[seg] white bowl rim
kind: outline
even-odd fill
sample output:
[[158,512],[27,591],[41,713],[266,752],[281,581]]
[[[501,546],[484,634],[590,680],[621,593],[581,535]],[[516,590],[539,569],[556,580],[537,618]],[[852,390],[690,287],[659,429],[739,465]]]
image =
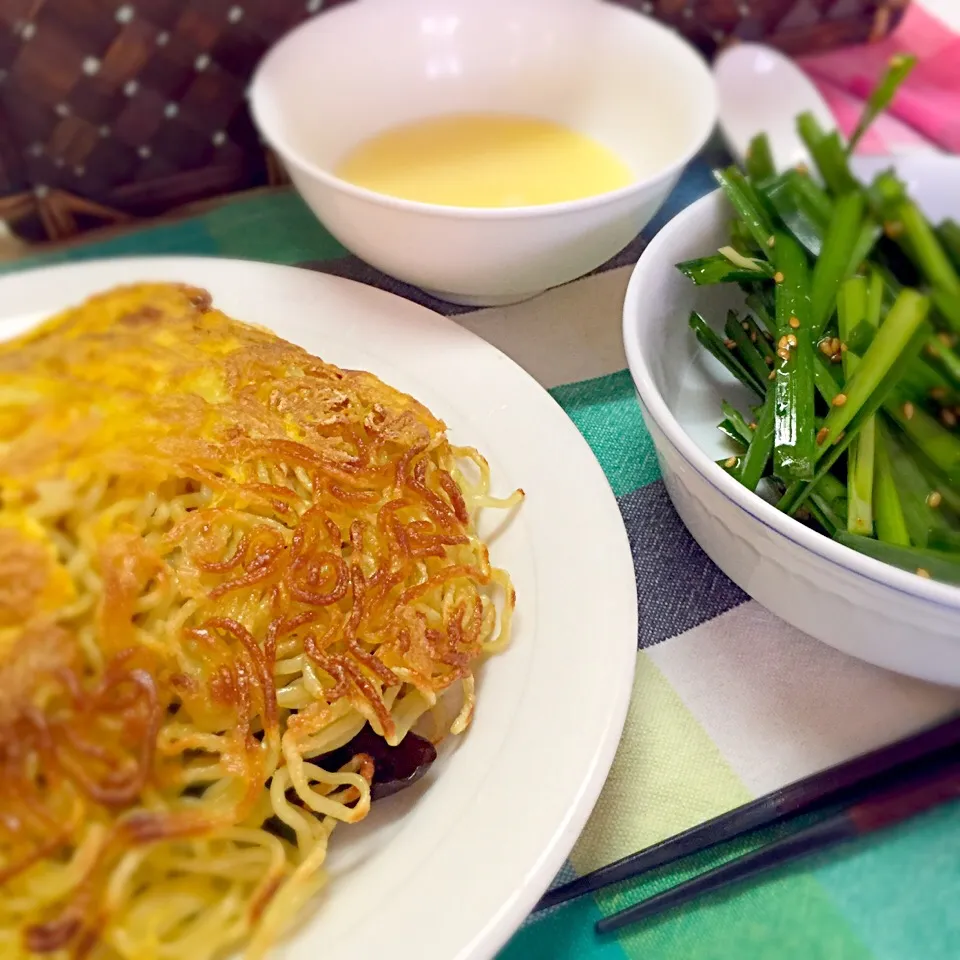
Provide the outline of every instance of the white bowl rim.
[[580,199],[547,204],[490,208],[446,205],[413,201],[380,193],[354,184],[307,160],[265,121],[263,103],[266,70],[293,38],[308,30],[318,30],[332,18],[348,12],[355,4],[345,4],[302,23],[290,31],[272,46],[258,64],[248,87],[247,95],[255,125],[266,141],[290,165],[340,192],[390,208],[441,218],[488,220],[504,220],[551,217],[602,206],[659,184],[678,174],[700,151],[712,135],[719,118],[719,98],[715,80],[706,60],[695,47],[670,28],[637,10],[617,5],[606,0],[595,0],[615,14],[641,18],[662,44],[668,44],[681,56],[689,57],[691,64],[700,68],[704,82],[702,96],[707,98],[707,120],[692,139],[689,148],[672,163],[652,176],[634,180],[625,187]]
[[875,584],[951,611],[960,610],[960,587],[923,578],[860,553],[813,530],[779,510],[758,495],[747,490],[707,456],[683,429],[659,391],[639,340],[637,318],[640,312],[648,272],[657,268],[659,249],[673,233],[685,230],[724,198],[720,189],[706,195],[683,210],[664,226],[642,254],[631,276],[626,294],[623,318],[623,339],[631,376],[644,406],[671,444],[704,481],[731,503],[780,536],[833,565],[854,573]]

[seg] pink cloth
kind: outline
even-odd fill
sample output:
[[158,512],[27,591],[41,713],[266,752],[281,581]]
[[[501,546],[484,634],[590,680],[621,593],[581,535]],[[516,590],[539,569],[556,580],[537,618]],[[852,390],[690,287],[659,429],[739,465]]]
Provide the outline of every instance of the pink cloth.
[[879,119],[861,143],[858,152],[877,154],[916,144],[932,143],[941,149],[953,153],[960,153],[960,36],[914,3],[909,9],[896,32],[890,37],[877,43],[803,58],[800,62],[819,88],[833,112],[841,129],[847,134],[852,132],[867,97],[893,56],[906,53],[918,56],[918,64],[899,92],[887,114]]

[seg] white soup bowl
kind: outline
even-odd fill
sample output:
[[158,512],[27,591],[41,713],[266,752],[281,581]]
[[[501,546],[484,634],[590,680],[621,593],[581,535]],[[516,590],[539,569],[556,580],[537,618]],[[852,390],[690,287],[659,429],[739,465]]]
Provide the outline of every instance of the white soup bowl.
[[[297,190],[329,231],[347,248],[383,272],[456,302],[487,305],[521,300],[590,272],[625,247],[660,208],[685,166],[707,140],[716,122],[717,100],[713,78],[701,56],[679,36],[653,20],[615,4],[593,0],[357,0],[308,20],[270,50],[254,76],[250,94],[253,116],[263,136],[281,158]],[[358,144],[386,129],[421,118],[467,112],[523,115],[563,123],[611,148],[630,166],[636,178],[627,187],[593,197],[550,205],[489,209],[424,204],[379,194],[341,180],[333,171]]]

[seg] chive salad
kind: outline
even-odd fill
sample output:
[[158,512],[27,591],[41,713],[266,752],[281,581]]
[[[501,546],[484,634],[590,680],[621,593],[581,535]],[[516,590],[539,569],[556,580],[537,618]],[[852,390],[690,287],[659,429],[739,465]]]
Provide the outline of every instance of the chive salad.
[[711,256],[679,263],[677,268],[697,285],[736,283],[746,294],[746,310],[728,313],[721,336],[696,312],[688,320],[699,342],[757,397],[747,412],[723,402],[720,428],[737,451],[719,464],[750,491],[762,486],[780,508],[848,547],[921,576],[960,584],[960,225],[949,220],[934,226],[923,215],[893,171],[882,172],[869,184],[860,183],[851,172],[848,158],[874,118],[886,108],[916,60],[898,56],[871,97],[849,143],[837,131],[824,131],[810,114],[800,116],[796,124],[816,168],[776,171],[766,135],[752,141],[744,170],[734,166],[715,174],[735,213],[727,245]]

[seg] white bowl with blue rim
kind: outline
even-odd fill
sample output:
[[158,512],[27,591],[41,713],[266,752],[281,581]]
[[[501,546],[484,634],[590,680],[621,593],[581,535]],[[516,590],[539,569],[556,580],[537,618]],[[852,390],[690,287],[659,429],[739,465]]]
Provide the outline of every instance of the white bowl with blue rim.
[[627,290],[623,323],[626,354],[646,423],[655,443],[666,487],[679,516],[708,556],[744,591],[793,626],[846,653],[889,669],[937,683],[960,686],[960,587],[931,581],[864,556],[805,526],[739,484],[714,462],[730,453],[717,429],[721,398],[746,407],[745,389],[698,345],[686,321],[693,309],[713,323],[744,303],[738,288],[697,287],[675,269],[675,263],[711,253],[728,241],[732,210],[719,190],[687,208],[662,229],[640,257]]

